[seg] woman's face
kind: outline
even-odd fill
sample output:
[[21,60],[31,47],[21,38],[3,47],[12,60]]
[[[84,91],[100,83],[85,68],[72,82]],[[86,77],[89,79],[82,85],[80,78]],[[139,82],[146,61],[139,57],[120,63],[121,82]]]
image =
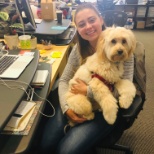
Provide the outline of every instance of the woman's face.
[[81,36],[84,39],[90,42],[91,45],[96,45],[96,43],[100,33],[101,33],[102,29],[103,21],[103,19],[99,16],[97,14],[94,10],[86,8],[86,9],[80,11],[76,14],[75,21],[78,32]]

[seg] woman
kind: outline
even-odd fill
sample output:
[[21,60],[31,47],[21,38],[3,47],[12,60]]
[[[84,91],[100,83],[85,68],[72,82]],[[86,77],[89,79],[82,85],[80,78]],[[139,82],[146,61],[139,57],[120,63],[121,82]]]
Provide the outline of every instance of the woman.
[[[65,99],[65,94],[68,89],[68,82],[73,76],[78,67],[84,62],[87,57],[95,52],[96,45],[99,35],[102,31],[102,27],[104,24],[103,20],[96,8],[90,3],[84,3],[79,6],[76,11],[75,18],[75,23],[77,28],[78,38],[78,44],[74,46],[74,47],[69,57],[68,62],[65,68],[62,76],[59,83],[59,91],[60,107],[56,109],[56,115],[47,122],[41,142],[42,153],[47,153],[47,152],[51,153],[55,152],[57,154],[82,154],[88,152],[89,148],[94,146],[106,137],[114,128],[118,120],[118,118],[114,125],[109,125],[104,119],[101,112],[96,112],[93,120],[89,121],[81,116],[79,116],[69,108]],[[94,98],[90,87],[80,80],[77,80],[77,84],[72,86],[72,93],[80,93],[89,97]],[[123,77],[132,80],[133,74],[133,56],[129,62],[125,62],[125,72]],[[66,132],[66,127],[68,122],[67,118],[69,118],[78,124]]]

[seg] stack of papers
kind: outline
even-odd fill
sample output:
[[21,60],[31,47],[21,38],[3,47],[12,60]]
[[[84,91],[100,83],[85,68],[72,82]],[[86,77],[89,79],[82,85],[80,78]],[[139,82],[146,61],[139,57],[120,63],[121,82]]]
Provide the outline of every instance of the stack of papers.
[[33,86],[44,86],[44,85],[46,82],[47,77],[49,73],[48,70],[37,70],[31,84]]
[[11,118],[4,129],[6,131],[23,131],[26,127],[29,121],[30,117],[31,117],[33,112],[35,108],[36,103],[34,102],[26,101],[22,101],[12,117]]

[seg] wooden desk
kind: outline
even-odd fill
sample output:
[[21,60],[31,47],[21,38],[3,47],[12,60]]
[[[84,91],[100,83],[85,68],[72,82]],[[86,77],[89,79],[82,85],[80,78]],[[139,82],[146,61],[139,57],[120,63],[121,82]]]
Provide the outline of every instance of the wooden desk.
[[[51,58],[51,56],[52,52],[57,51],[62,52],[62,54],[60,58],[56,58],[56,59],[52,65],[51,63],[52,69],[52,71],[50,84],[49,91],[51,91],[52,87],[55,82],[56,79],[60,77],[62,73],[67,62],[68,57],[71,49],[71,45],[62,46],[58,46],[52,45],[52,48],[49,50],[42,50],[45,51],[45,52],[41,54],[41,57],[45,57],[47,56],[50,60]],[[44,49],[43,45],[39,44],[37,46],[38,51],[39,50],[40,50]],[[51,61],[47,62],[50,63],[50,62]],[[41,59],[40,61],[42,61]]]
[[[51,59],[51,53],[55,51],[59,51],[63,53],[62,54],[60,58],[56,58],[55,62],[52,65],[51,63],[52,68],[52,72],[51,79],[50,83],[49,92],[51,91],[52,87],[55,82],[56,79],[61,76],[62,73],[67,62],[68,57],[70,53],[71,47],[71,45],[60,46],[52,45],[51,49],[49,50],[44,50],[44,47],[42,44],[38,44],[37,47],[38,50],[42,50],[46,51],[45,52],[41,54],[41,57],[46,57],[47,55],[48,59]],[[1,42],[4,39],[0,39]],[[50,61],[46,62],[49,63],[50,63]],[[40,61],[42,61],[41,59]]]

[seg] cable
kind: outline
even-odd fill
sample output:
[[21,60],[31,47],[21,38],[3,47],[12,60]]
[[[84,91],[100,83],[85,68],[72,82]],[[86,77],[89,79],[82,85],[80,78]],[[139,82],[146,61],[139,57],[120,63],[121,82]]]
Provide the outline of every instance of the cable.
[[[5,50],[5,45],[4,44],[0,42],[0,56],[3,56],[1,58],[5,55],[7,55],[9,53],[8,50]],[[2,53],[5,52],[7,53]]]
[[[1,48],[0,53],[1,58],[3,58],[3,56],[8,55],[9,51],[8,53],[8,50],[3,50],[5,49]],[[7,53],[4,53],[5,52]]]
[[0,80],[2,83],[0,83],[0,84],[5,86],[10,89],[14,89],[12,90],[17,89],[23,90],[26,94],[27,96],[28,101],[29,100],[34,102],[36,102],[31,99],[33,98],[32,94],[30,98],[30,94],[26,91],[24,87],[20,85],[10,85],[5,82],[13,82],[14,84],[14,82],[22,84],[28,85],[28,89],[29,87],[33,93],[34,96],[34,93],[37,97],[43,100],[48,102],[52,108],[53,110],[53,114],[49,115],[47,115],[43,113],[41,113],[43,112],[39,110],[39,113],[43,115],[44,116],[49,117],[53,117],[55,114],[55,109],[51,102],[47,99],[40,96],[34,91],[34,88],[33,88],[27,83],[23,81],[6,80],[4,81],[1,77]]

